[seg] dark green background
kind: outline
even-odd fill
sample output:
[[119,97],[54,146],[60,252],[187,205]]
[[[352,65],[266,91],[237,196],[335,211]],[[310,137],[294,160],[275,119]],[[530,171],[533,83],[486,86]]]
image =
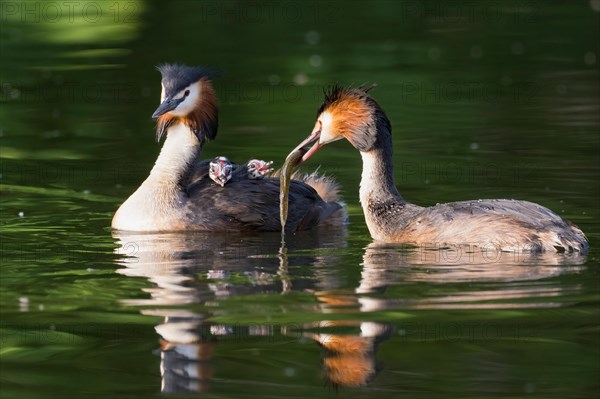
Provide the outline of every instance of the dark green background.
[[[164,2],[136,1],[79,2],[71,8],[61,2],[0,2],[0,103],[2,250],[0,277],[2,304],[0,390],[2,397],[160,397],[160,337],[153,327],[168,320],[190,322],[197,337],[193,351],[210,346],[214,352],[203,362],[180,360],[188,368],[206,370],[197,387],[211,397],[506,397],[572,398],[597,397],[600,355],[598,342],[599,151],[599,26],[599,1],[321,1],[177,1]],[[278,234],[113,237],[109,227],[113,212],[147,175],[158,152],[151,115],[160,100],[159,75],[154,66],[162,61],[201,65],[224,71],[215,83],[220,102],[220,128],[217,140],[206,147],[205,157],[224,155],[239,163],[253,157],[272,160],[280,167],[287,153],[310,132],[326,84],[378,84],[372,93],[393,122],[397,186],[407,200],[424,205],[475,198],[515,198],[539,202],[582,227],[592,245],[588,256],[504,257],[496,262],[456,261],[444,252],[372,247],[357,199],[361,163],[359,155],[347,142],[332,143],[303,167],[307,172],[316,168],[339,179],[352,221],[343,231],[315,231],[290,237],[288,259],[278,258]],[[359,322],[373,321],[387,332],[377,339],[378,376],[366,387],[334,387],[323,380],[325,354],[307,332],[301,339],[297,331],[323,320],[347,321],[341,334],[359,335]],[[261,336],[251,335],[252,328],[268,332]]]

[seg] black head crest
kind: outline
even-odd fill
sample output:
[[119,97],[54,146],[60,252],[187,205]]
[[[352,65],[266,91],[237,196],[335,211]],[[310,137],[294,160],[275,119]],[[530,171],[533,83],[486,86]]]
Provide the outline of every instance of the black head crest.
[[171,64],[165,63],[157,66],[157,70],[162,74],[162,82],[167,97],[176,93],[193,83],[203,79],[211,79],[220,76],[222,73],[201,67],[192,67],[180,64]]
[[353,97],[365,99],[370,99],[368,92],[376,86],[376,84],[367,85],[363,85],[356,87],[347,86],[349,87],[342,86],[337,83],[328,87],[324,88],[324,100],[317,112],[317,116],[335,103],[346,97]]

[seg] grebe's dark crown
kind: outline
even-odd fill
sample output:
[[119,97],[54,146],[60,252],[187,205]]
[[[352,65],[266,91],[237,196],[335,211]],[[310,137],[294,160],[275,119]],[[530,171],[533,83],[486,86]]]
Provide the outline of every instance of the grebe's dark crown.
[[193,83],[203,79],[209,80],[213,78],[221,75],[220,73],[203,67],[197,66],[192,67],[180,64],[174,64],[164,63],[157,66],[157,70],[162,74],[162,83],[164,87],[166,96],[169,97]]
[[370,101],[374,103],[374,100],[368,95],[369,91],[376,87],[376,84],[367,85],[363,85],[356,87],[347,86],[347,87],[337,84],[335,84],[323,89],[324,95],[324,100],[317,112],[317,117],[328,108],[337,102],[349,97],[352,97],[365,100],[366,102]]

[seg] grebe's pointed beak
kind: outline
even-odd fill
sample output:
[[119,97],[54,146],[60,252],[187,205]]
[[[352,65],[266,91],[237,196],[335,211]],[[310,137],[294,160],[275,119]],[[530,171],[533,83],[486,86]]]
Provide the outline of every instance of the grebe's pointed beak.
[[[319,142],[321,135],[321,126],[319,125],[314,128],[310,135],[297,146],[290,154],[294,153],[297,151],[301,151],[304,153],[299,163],[301,163],[309,159],[313,155],[321,148],[325,145]],[[308,146],[314,142],[314,144],[309,148]]]
[[168,97],[159,105],[159,106],[155,111],[151,117],[155,119],[175,109],[183,100],[183,98],[179,99],[175,99]]

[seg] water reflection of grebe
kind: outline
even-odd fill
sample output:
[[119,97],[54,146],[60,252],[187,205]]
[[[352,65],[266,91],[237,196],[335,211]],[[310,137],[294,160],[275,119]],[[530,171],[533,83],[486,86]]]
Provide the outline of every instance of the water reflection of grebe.
[[[447,295],[442,295],[442,290],[438,288],[435,295],[429,297],[407,298],[361,298],[363,312],[373,309],[425,308],[446,309],[549,307],[559,306],[551,301],[539,301],[539,298],[550,298],[567,293],[564,286],[558,283],[552,283],[551,279],[560,275],[580,272],[587,257],[577,253],[570,254],[546,252],[538,253],[515,253],[491,250],[483,251],[479,248],[466,246],[448,247],[442,250],[386,244],[372,243],[365,250],[361,280],[357,293],[381,292],[391,286],[426,283],[447,287],[451,285],[460,285],[461,289],[450,288]],[[492,288],[489,283],[500,283]]]
[[[528,306],[558,306],[548,301],[527,300],[553,297],[563,292],[560,285],[538,281],[581,270],[584,257],[561,254],[524,254],[517,258],[507,253],[496,254],[476,252],[431,251],[423,253],[413,248],[372,244],[365,249],[360,281],[355,288],[345,287],[343,272],[347,267],[345,260],[340,258],[338,249],[346,245],[344,230],[325,233],[317,230],[289,236],[289,257],[281,259],[278,234],[256,236],[204,234],[118,235],[119,253],[130,256],[120,259],[120,274],[148,278],[155,286],[146,289],[151,298],[124,301],[127,305],[143,306],[142,314],[163,317],[163,322],[155,327],[161,339],[161,361],[162,391],[167,392],[195,392],[208,390],[214,372],[212,358],[229,337],[249,340],[253,337],[278,336],[304,337],[316,341],[323,349],[323,371],[326,380],[333,385],[355,387],[371,383],[380,369],[376,357],[378,345],[389,337],[394,328],[386,320],[370,321],[361,320],[361,313],[373,313],[394,309],[429,309]],[[211,321],[212,315],[245,310],[222,308],[220,301],[232,297],[263,293],[272,295],[290,291],[312,293],[319,303],[305,302],[285,305],[287,311],[320,314],[321,321],[294,327],[260,323],[241,325],[218,324]],[[389,287],[424,283],[445,285],[469,282],[469,288],[454,290],[448,295],[422,295],[408,298],[401,295],[385,296]],[[488,288],[491,282],[502,282],[503,290]]]
[[[124,300],[125,305],[144,306],[143,314],[164,317],[164,322],[154,327],[161,338],[161,361],[162,391],[167,392],[192,392],[205,391],[213,373],[211,359],[219,338],[228,336],[243,337],[280,335],[279,327],[269,325],[234,326],[211,323],[210,318],[218,308],[218,299],[253,294],[274,294],[289,290],[304,291],[330,287],[338,281],[328,273],[320,279],[318,270],[336,262],[335,250],[331,254],[326,250],[343,248],[346,244],[346,231],[344,227],[337,228],[329,227],[326,231],[318,230],[303,232],[287,238],[288,249],[296,253],[291,258],[284,261],[279,257],[280,234],[265,234],[261,235],[196,233],[192,234],[120,234],[115,236],[120,246],[117,252],[125,257],[119,260],[121,274],[148,278],[155,286],[144,290],[151,295],[149,299]],[[177,306],[190,304],[202,305],[182,308]],[[309,311],[314,311],[314,305],[307,305]],[[312,267],[297,268],[301,265]],[[232,282],[231,277],[238,277]]]
[[[357,387],[366,385],[372,382],[381,368],[377,362],[376,355],[378,345],[383,341],[389,338],[393,330],[392,324],[388,323],[369,322],[354,320],[328,320],[305,325],[300,329],[283,328],[282,332],[289,336],[309,338],[317,342],[323,349],[323,374],[326,382],[336,387],[342,386],[347,387]],[[348,301],[331,293],[326,296],[318,296],[320,301],[332,301],[338,304],[343,304],[346,310],[357,305],[356,301]]]

